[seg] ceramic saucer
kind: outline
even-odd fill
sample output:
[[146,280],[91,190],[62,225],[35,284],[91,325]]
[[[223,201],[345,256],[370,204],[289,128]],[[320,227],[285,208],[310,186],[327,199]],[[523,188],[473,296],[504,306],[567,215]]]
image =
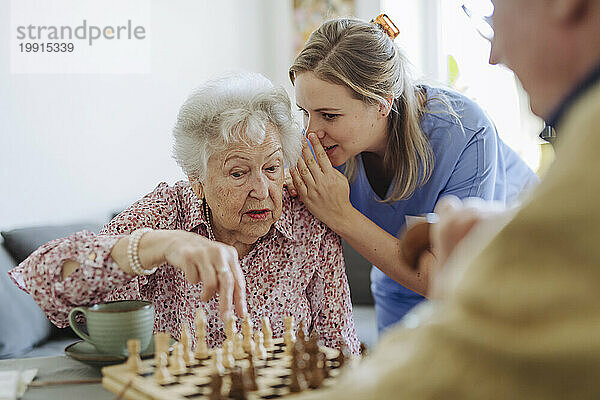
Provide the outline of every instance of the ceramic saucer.
[[[128,356],[106,354],[98,351],[93,345],[85,341],[81,340],[70,345],[65,348],[65,354],[74,359],[95,367],[99,367],[126,362]],[[148,348],[140,353],[141,359],[152,357],[154,354],[154,338],[153,336],[148,347]],[[170,346],[175,342],[172,338],[170,341]]]

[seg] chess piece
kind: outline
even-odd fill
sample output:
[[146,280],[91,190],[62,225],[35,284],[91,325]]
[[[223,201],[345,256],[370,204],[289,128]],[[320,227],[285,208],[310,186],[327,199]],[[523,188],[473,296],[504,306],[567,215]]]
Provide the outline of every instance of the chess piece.
[[254,354],[255,352],[255,343],[252,337],[252,333],[243,336],[243,342],[242,347],[243,345],[243,351],[247,354]]
[[254,334],[254,338],[255,350],[254,354],[260,359],[263,360],[267,358],[267,351],[265,348],[263,338],[263,333],[260,331],[256,331]]
[[308,386],[303,372],[305,368],[304,361],[303,359],[298,359],[292,369],[292,372],[290,376],[290,385],[289,387],[290,391],[295,393],[300,392],[306,390]]
[[209,357],[209,353],[208,348],[206,341],[206,317],[203,309],[199,308],[197,311],[195,321],[196,346],[194,354],[195,358],[201,360],[205,359]]
[[236,317],[232,314],[230,313],[226,320],[225,325],[225,330],[226,338],[232,341],[233,341],[234,334],[237,333],[236,327],[235,325]]
[[366,357],[368,353],[368,349],[366,344],[362,342],[360,344],[360,352],[361,358],[362,358]]
[[237,400],[247,400],[244,378],[241,371],[240,367],[235,367],[230,373],[231,387],[230,385],[229,398]]
[[320,387],[324,381],[325,377],[321,363],[321,357],[319,357],[319,352],[318,348],[316,353],[309,354],[308,371],[307,375],[309,380],[308,384],[310,388],[315,389]]
[[285,354],[289,356],[293,356],[293,347],[296,341],[294,330],[294,316],[286,316],[284,320],[285,327],[284,338],[284,342],[286,346],[285,349]]
[[284,318],[284,322],[285,332],[289,332],[293,334],[294,330],[294,317],[292,316],[287,316]]
[[158,359],[156,368],[153,376],[157,383],[162,385],[168,383],[172,381],[172,377],[167,368],[167,354],[164,352],[158,355]]
[[264,344],[265,348],[269,350],[273,348],[274,347],[272,330],[271,327],[270,322],[268,317],[263,317],[262,320],[262,331],[264,340]]
[[221,347],[222,348],[224,349],[224,354],[226,346],[227,348],[229,347],[229,343],[231,343],[232,354],[233,352],[233,351],[237,333],[234,333],[233,336],[233,340],[231,340],[227,338],[222,342]]
[[211,379],[210,383],[211,391],[209,395],[210,400],[223,400],[222,392],[223,378],[223,374],[218,371],[214,371],[211,375]]
[[140,373],[142,369],[142,361],[140,355],[140,339],[129,339],[127,342],[128,353],[129,357],[126,363],[127,366],[130,371],[136,373]]
[[183,357],[183,343],[176,343],[173,347],[173,351],[171,357],[169,361],[169,369],[172,374],[182,374],[186,372],[186,365],[185,361]]
[[293,346],[293,350],[291,354],[291,355],[295,361],[298,356],[304,354],[306,351],[306,347],[307,343],[305,341],[301,340],[296,340],[296,341]]
[[158,363],[158,359],[162,353],[168,354],[169,348],[170,335],[164,332],[160,332],[155,334],[155,355],[157,365]]
[[339,349],[339,353],[335,359],[334,360],[338,362],[339,367],[342,368],[350,358],[350,353],[348,347],[344,344],[342,344]]
[[246,355],[243,348],[243,337],[241,333],[236,333],[234,336],[234,350],[233,355],[236,360],[238,360],[243,359]]
[[258,386],[256,380],[256,369],[254,363],[253,356],[248,354],[247,359],[249,364],[245,371],[246,381],[246,387],[248,391],[254,391],[258,390]]
[[306,334],[304,328],[304,322],[302,321],[300,321],[298,325],[297,337],[297,341],[306,341]]
[[235,360],[233,356],[233,342],[229,341],[225,341],[223,344],[223,366],[226,368],[233,368],[235,365]]
[[196,312],[195,319],[195,325],[198,329],[198,327],[202,328],[203,331],[206,327],[206,315],[202,307],[199,307]]
[[187,324],[182,322],[181,333],[181,338],[180,342],[182,343],[183,347],[183,351],[182,355],[185,362],[188,366],[196,362],[194,354],[191,350],[192,344],[190,332]]
[[253,324],[249,314],[245,314],[244,317],[242,324],[242,331],[244,335],[248,334],[252,335],[253,333]]
[[252,322],[249,316],[249,314],[245,314],[244,319],[242,324],[243,342],[243,350],[248,354],[254,354],[253,328]]
[[212,359],[213,371],[222,375],[226,372],[225,371],[223,364],[223,350],[219,348],[218,348],[214,351]]
[[305,347],[307,352],[312,355],[312,354],[316,354],[319,350],[319,339],[318,335],[314,332],[313,333],[305,343]]
[[325,353],[323,351],[319,350],[317,354],[320,360],[320,364],[319,365],[321,366],[322,372],[324,379],[330,376],[329,368],[327,364],[327,357]]
[[206,342],[205,333],[197,336],[196,348],[194,353],[194,357],[199,360],[203,360],[209,357],[209,353],[207,344]]

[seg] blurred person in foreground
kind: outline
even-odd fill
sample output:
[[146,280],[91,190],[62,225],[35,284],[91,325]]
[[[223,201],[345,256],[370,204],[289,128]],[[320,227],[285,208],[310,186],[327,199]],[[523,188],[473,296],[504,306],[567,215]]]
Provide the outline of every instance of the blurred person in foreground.
[[435,275],[433,285],[435,299],[419,307],[384,337],[368,358],[332,390],[312,393],[299,398],[356,399],[598,399],[600,395],[600,212],[600,52],[600,0],[495,0],[492,20],[494,31],[490,60],[491,64],[502,63],[514,71],[529,94],[532,110],[557,129],[556,160],[538,188],[514,215],[487,216],[484,208],[464,203],[454,198],[444,200],[435,208],[440,214],[440,223],[433,230],[432,237],[439,264],[445,267]]

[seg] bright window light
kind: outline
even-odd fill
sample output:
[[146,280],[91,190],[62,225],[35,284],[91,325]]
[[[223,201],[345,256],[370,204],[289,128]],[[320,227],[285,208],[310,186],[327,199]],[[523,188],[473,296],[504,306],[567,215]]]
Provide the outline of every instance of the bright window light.
[[[522,157],[533,170],[537,170],[540,160],[540,140],[537,135],[543,127],[543,122],[531,113],[527,96],[512,72],[503,66],[493,66],[488,64],[490,44],[477,30],[474,22],[465,13],[461,7],[464,3],[476,16],[483,17],[490,16],[494,10],[490,1],[476,0],[471,1],[445,0],[382,0],[381,5],[382,9],[396,24],[400,30],[400,35],[396,41],[412,61],[417,78],[425,76],[426,82],[433,79],[440,84],[447,85],[473,99],[484,109],[495,123],[501,138]],[[437,32],[433,37],[424,30]]]

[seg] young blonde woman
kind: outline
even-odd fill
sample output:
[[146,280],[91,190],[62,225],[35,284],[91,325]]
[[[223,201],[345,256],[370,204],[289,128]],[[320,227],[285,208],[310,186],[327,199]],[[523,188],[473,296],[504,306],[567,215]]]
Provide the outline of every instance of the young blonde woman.
[[304,157],[291,172],[295,192],[314,215],[326,224],[373,264],[371,282],[380,332],[396,322],[428,294],[428,267],[425,261],[417,271],[402,261],[400,233],[405,223],[405,217],[431,212],[442,196],[453,195],[459,198],[475,197],[511,204],[527,186],[537,183],[537,177],[516,154],[500,140],[493,124],[478,105],[456,92],[413,83],[407,71],[407,61],[384,25],[343,18],[325,22],[312,34],[288,71],[295,88],[297,105],[304,113],[307,136],[315,153],[314,159],[306,142],[303,151]]

